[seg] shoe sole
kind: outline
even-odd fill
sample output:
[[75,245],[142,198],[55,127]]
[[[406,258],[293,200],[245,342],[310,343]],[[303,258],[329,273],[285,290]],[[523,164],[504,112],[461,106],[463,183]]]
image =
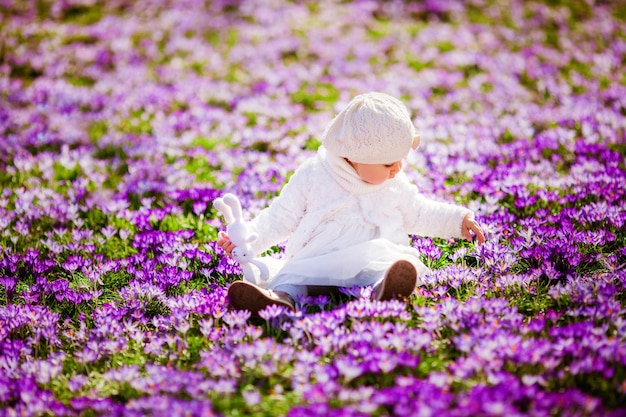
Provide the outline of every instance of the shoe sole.
[[398,299],[403,300],[409,298],[416,286],[417,282],[417,271],[413,264],[405,260],[401,260],[394,263],[387,272],[385,277],[382,282],[382,287],[376,300],[382,301],[386,301],[394,299]]
[[271,305],[278,305],[286,307],[288,309],[293,310],[295,307],[286,301],[271,297],[265,290],[261,289],[250,283],[243,281],[235,281],[229,286],[228,293],[229,304],[236,310],[248,310],[254,315],[258,315],[258,312]]

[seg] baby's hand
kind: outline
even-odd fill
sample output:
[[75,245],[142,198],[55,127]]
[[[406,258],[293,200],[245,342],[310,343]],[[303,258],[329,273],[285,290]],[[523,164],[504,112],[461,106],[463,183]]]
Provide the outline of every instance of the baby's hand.
[[475,239],[479,245],[485,242],[485,237],[481,227],[472,214],[467,214],[464,218],[462,224],[462,234],[465,239],[472,241]]
[[219,240],[217,241],[217,245],[223,249],[226,253],[227,256],[231,256],[232,254],[233,249],[236,247],[232,242],[229,237],[225,232],[220,231],[218,234]]

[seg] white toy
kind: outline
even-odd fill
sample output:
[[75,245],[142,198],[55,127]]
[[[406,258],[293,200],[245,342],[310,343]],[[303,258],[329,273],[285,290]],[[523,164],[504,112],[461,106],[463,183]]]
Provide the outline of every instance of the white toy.
[[[231,193],[227,193],[222,197],[214,200],[213,205],[225,219],[227,224],[226,232],[231,241],[235,246],[232,252],[232,258],[239,262],[241,268],[244,274],[244,280],[248,281],[254,284],[261,284],[257,280],[255,272],[251,265],[255,265],[258,268],[260,281],[267,281],[269,277],[269,268],[264,262],[254,256],[251,245],[259,236],[255,233],[251,233],[246,222],[243,219],[242,209],[239,199]],[[223,237],[223,232],[219,232],[220,237]]]

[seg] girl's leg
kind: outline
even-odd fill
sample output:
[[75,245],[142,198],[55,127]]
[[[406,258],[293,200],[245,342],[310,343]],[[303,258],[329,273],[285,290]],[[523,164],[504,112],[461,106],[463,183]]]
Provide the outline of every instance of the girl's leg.
[[245,281],[236,281],[231,284],[228,290],[228,295],[229,303],[235,310],[247,310],[251,312],[253,316],[258,316],[258,312],[271,305],[279,305],[291,310],[295,310],[295,305],[294,298],[286,292],[264,289]]
[[299,297],[306,297],[308,294],[307,285],[284,284],[280,284],[275,287],[271,288],[273,290],[277,292],[282,292],[288,294],[296,301]]
[[393,264],[387,271],[384,277],[381,281],[374,285],[372,293],[372,299],[380,301],[385,301],[395,299],[406,300],[413,292],[417,283],[417,271],[415,267],[411,262],[404,260],[399,260]]

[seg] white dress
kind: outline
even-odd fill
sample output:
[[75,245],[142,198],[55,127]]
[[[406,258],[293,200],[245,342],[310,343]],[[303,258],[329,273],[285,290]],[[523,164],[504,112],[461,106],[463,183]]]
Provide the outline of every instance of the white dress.
[[384,277],[386,271],[396,260],[405,259],[414,264],[421,277],[430,270],[419,260],[420,253],[413,247],[393,243],[389,240],[377,237],[376,229],[364,223],[363,219],[353,216],[357,211],[353,206],[359,203],[354,199],[351,205],[340,210],[328,223],[328,227],[321,228],[320,232],[315,235],[313,244],[306,246],[292,258],[285,261],[282,267],[269,283],[272,289],[284,284],[299,285],[311,285],[347,287],[373,285]]
[[453,205],[429,200],[419,194],[415,186],[409,183],[402,173],[380,185],[365,184],[345,160],[326,153],[321,147],[317,156],[311,161],[301,166],[283,189],[280,196],[258,215],[250,224],[260,237],[254,252],[259,253],[288,238],[285,259],[263,258],[270,267],[270,279],[260,285],[273,289],[282,286],[336,286],[345,287],[373,285],[384,277],[386,270],[395,262],[401,259],[411,261],[421,277],[430,271],[420,260],[419,251],[409,245],[409,233],[422,234],[439,237],[460,237],[462,218],[472,211]]

